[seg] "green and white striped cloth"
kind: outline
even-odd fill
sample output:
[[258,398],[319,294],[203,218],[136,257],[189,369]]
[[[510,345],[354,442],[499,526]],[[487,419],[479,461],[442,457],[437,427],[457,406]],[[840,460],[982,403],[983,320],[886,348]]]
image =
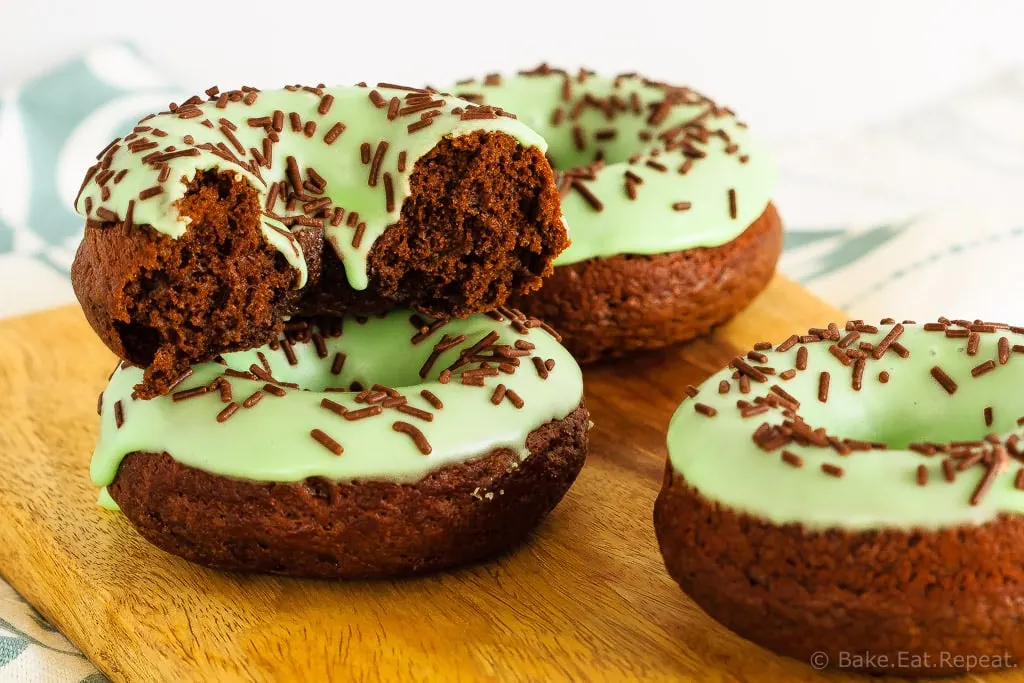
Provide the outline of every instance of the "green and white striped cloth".
[[[1024,251],[1024,206],[1018,207],[1016,191],[1024,185],[1024,129],[1006,124],[1024,119],[1024,73],[1006,71],[955,97],[873,127],[830,137],[777,143],[782,177],[777,202],[789,230],[781,269],[855,317],[935,318],[941,315],[1024,323],[1024,272],[1018,263]],[[71,207],[83,173],[97,151],[117,135],[123,135],[143,115],[183,96],[142,60],[130,46],[115,44],[101,47],[54,70],[0,90],[0,318],[74,302],[67,274],[83,225]],[[0,683],[96,683],[106,680],[74,647],[0,578]],[[1,548],[1,557],[17,549]]]

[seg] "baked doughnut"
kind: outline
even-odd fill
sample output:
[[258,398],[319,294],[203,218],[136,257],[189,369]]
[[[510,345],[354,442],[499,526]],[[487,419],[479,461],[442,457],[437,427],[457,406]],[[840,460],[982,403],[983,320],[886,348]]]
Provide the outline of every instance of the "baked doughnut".
[[859,321],[793,336],[777,346],[763,343],[689,393],[671,421],[668,434],[669,462],[653,520],[669,574],[708,614],[746,638],[777,652],[815,664],[891,674],[940,675],[1015,666],[1024,655],[1024,475],[1023,432],[1024,328],[975,321],[943,319],[923,326],[886,320],[876,327]]
[[100,500],[119,507],[145,538],[166,551],[214,568],[336,578],[395,576],[430,571],[486,558],[516,545],[559,502],[584,463],[589,419],[583,403],[581,371],[568,352],[535,320],[505,309],[503,314],[477,315],[447,322],[425,320],[406,310],[315,325],[290,323],[283,338],[261,348],[224,354],[218,362],[196,364],[171,394],[144,401],[130,397],[143,371],[120,365],[100,399],[100,436],[91,467],[92,480],[110,494]]
[[512,300],[516,306],[550,323],[564,335],[566,345],[581,363],[667,345],[700,336],[740,311],[768,284],[781,250],[781,221],[770,201],[777,173],[768,153],[731,112],[692,90],[651,81],[630,73],[607,79],[583,70],[576,76],[544,65],[507,79],[494,74],[481,81],[465,81],[452,88],[462,98],[510,109],[548,141],[548,156],[558,173],[564,213],[573,243],[556,259],[554,273],[535,294],[517,293]]
[[164,113],[144,118],[130,135],[107,146],[86,176],[75,207],[87,219],[85,235],[72,268],[72,283],[88,319],[101,338],[120,357],[147,368],[139,396],[162,394],[191,362],[207,360],[221,352],[255,347],[274,339],[288,316],[372,312],[405,306],[439,317],[460,316],[501,306],[510,294],[535,290],[567,243],[557,191],[540,136],[499,108],[479,107],[436,92],[381,84],[376,87],[292,87],[279,91],[207,91],[208,101],[196,96]]

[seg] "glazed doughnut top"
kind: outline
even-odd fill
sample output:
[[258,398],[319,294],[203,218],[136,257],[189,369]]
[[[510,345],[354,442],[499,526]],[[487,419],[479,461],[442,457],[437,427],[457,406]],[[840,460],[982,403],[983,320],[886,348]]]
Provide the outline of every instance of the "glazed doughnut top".
[[295,226],[320,226],[345,268],[348,283],[358,291],[368,287],[367,257],[377,237],[400,218],[401,206],[410,193],[409,179],[417,160],[443,139],[478,131],[504,131],[526,147],[547,148],[543,138],[500,108],[481,107],[436,92],[381,83],[376,87],[291,87],[278,91],[261,91],[251,88],[221,93],[211,87],[208,102],[196,96],[169,111],[143,119],[131,134],[108,145],[88,172],[76,202],[76,210],[90,221],[149,225],[155,230],[176,239],[188,229],[187,219],[175,209],[197,171],[229,167],[259,190],[266,214],[262,226],[264,237],[298,272],[297,287],[305,285],[306,267],[300,246],[288,228]]
[[775,186],[776,168],[766,149],[730,111],[689,88],[672,86],[627,73],[608,79],[583,70],[577,76],[545,65],[506,79],[495,73],[480,81],[464,81],[451,87],[454,93],[473,102],[504,107],[547,139],[552,166],[565,172],[560,181],[564,214],[573,243],[556,259],[556,266],[621,254],[657,254],[699,247],[716,247],[735,239],[764,212]]
[[93,483],[104,487],[114,480],[122,458],[133,451],[167,453],[181,463],[216,474],[256,481],[292,482],[319,475],[334,481],[371,480],[414,483],[435,470],[509,447],[522,459],[530,454],[526,445],[529,433],[550,421],[563,419],[580,405],[584,391],[579,366],[541,323],[510,309],[446,321],[428,321],[409,311],[394,311],[368,318],[351,316],[321,327],[291,322],[284,338],[258,349],[223,354],[222,362],[195,364],[169,395],[147,400],[134,400],[132,388],[142,376],[139,368],[118,366],[100,400],[100,435],[91,468]]
[[671,468],[707,499],[780,525],[798,523],[809,529],[933,528],[991,521],[1001,513],[1024,513],[1024,392],[1024,328],[975,321],[942,319],[925,325],[898,324],[886,319],[878,327],[854,320],[843,331],[834,325],[789,338],[776,346],[763,342],[689,393],[673,417],[667,436]]

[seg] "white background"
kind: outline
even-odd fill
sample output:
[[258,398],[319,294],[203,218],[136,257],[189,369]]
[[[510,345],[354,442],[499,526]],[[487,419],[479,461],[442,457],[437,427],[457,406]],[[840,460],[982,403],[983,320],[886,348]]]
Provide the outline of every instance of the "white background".
[[0,0],[0,86],[111,38],[131,39],[171,79],[197,91],[211,84],[271,87],[294,81],[338,83],[378,80],[437,84],[491,70],[508,71],[531,66],[542,60],[572,67],[583,65],[602,71],[637,70],[666,81],[689,84],[734,107],[764,135],[777,140],[848,128],[851,124],[882,120],[949,94],[982,75],[1024,64],[1024,1],[868,0],[853,2],[778,0],[771,1],[591,0],[583,3],[566,0],[390,0],[300,0],[209,2],[193,0]]

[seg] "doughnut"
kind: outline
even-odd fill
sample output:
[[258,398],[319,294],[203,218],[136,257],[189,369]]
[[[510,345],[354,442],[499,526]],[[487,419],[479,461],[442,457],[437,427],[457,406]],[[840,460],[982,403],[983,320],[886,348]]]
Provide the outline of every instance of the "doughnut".
[[552,172],[544,157],[545,143],[540,136],[500,108],[473,105],[444,94],[382,83],[375,87],[295,87],[263,92],[250,88],[222,93],[214,89],[142,120],[127,137],[111,142],[86,174],[75,208],[86,218],[85,234],[72,268],[72,284],[90,324],[116,355],[146,369],[139,396],[159,396],[191,363],[208,360],[219,353],[261,346],[279,335],[286,317],[361,314],[406,307],[437,317],[460,317],[497,308],[512,294],[535,290],[568,242]]
[[452,87],[452,91],[473,102],[507,108],[548,141],[548,157],[556,170],[572,244],[555,261],[555,271],[537,293],[516,293],[511,304],[552,324],[564,337],[566,345],[579,361],[587,362],[681,342],[703,334],[745,308],[770,280],[781,250],[781,221],[770,200],[777,172],[770,156],[733,113],[694,91],[624,73],[611,79],[581,70],[577,76],[543,65],[506,79],[494,73],[481,81],[464,81]]
[[884,319],[878,326],[856,321],[795,334],[779,344],[760,343],[688,394],[672,418],[667,437],[669,460],[653,518],[667,571],[705,612],[738,634],[776,652],[811,663],[886,674],[941,675],[1016,666],[1024,654],[1024,467],[1024,401],[1018,388],[1024,380],[1024,328],[986,322],[944,319],[923,325]]
[[170,394],[143,401],[131,398],[143,370],[120,363],[100,397],[100,435],[91,466],[92,481],[103,488],[100,505],[119,507],[143,537],[167,552],[213,568],[331,578],[385,577],[426,572],[481,560],[511,548],[532,530],[561,499],[585,462],[589,421],[583,400],[581,371],[571,356],[538,321],[506,309],[449,321],[425,319],[410,310],[288,324],[281,338],[259,348],[222,354],[216,361],[196,364]]

